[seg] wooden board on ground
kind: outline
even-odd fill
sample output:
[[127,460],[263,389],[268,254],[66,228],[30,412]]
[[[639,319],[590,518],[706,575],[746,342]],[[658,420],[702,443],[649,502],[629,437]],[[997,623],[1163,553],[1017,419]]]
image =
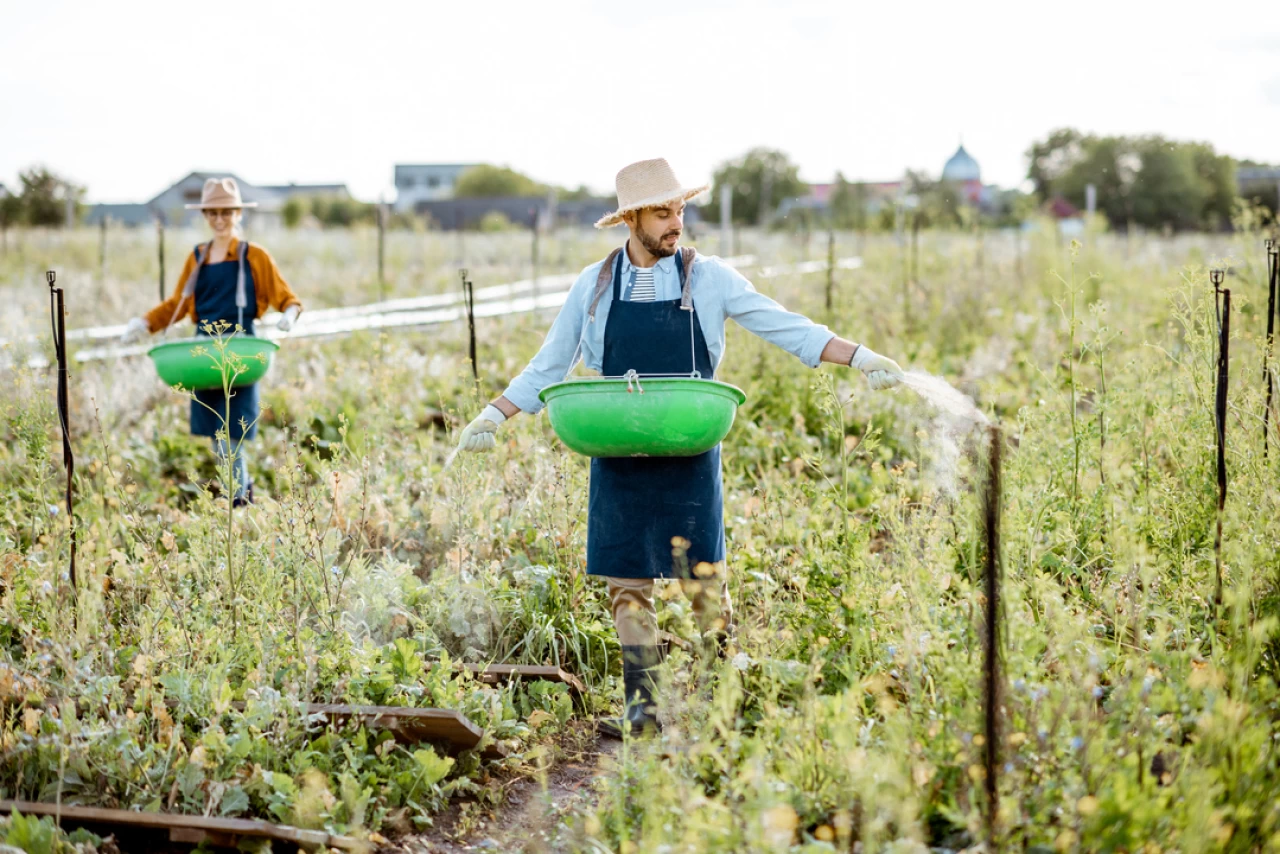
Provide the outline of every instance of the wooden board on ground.
[[363,841],[318,830],[309,830],[257,820],[160,813],[8,800],[0,800],[0,812],[7,815],[16,811],[27,816],[50,816],[64,827],[81,827],[102,835],[112,834],[122,841],[132,841],[149,847],[132,850],[157,850],[170,843],[235,847],[245,839],[263,839],[299,846],[309,850],[339,849],[349,851],[369,851],[371,846]]
[[580,695],[586,693],[586,687],[578,677],[554,666],[518,665],[491,665],[485,666],[473,664],[464,665],[477,680],[485,684],[495,684],[505,681],[517,680],[526,681],[543,680],[567,684],[573,693]]
[[[484,736],[483,730],[458,711],[446,709],[391,706],[368,706],[341,704],[307,703],[302,709],[307,716],[318,715],[335,724],[342,724],[353,718],[370,730],[391,732],[398,742],[410,744],[425,742],[445,743],[455,750],[475,749]],[[504,758],[508,751],[492,742],[481,750],[481,755],[486,758]],[[231,707],[243,711],[244,702],[236,701]]]
[[443,741],[464,750],[475,748],[483,738],[483,731],[459,712],[447,709],[388,706],[360,706],[340,704],[322,704],[313,703],[305,705],[307,715],[321,715],[334,722],[342,722],[354,718],[369,729],[391,732],[399,742],[414,743],[424,741]]

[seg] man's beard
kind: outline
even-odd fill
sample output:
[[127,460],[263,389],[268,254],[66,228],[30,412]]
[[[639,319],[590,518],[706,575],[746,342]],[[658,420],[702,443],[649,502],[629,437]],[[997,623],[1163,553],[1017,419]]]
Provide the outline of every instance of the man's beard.
[[643,231],[637,230],[636,234],[643,247],[652,255],[659,258],[669,257],[675,254],[678,241],[670,247],[664,246],[664,241],[667,236],[678,235],[680,232],[668,232],[660,238],[656,239],[652,237]]

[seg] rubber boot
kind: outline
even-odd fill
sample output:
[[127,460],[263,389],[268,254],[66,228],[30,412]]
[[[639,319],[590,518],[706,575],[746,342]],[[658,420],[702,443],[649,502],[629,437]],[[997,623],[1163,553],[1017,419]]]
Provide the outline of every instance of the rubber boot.
[[657,668],[663,657],[661,647],[648,645],[622,647],[623,676],[625,696],[623,717],[603,720],[598,723],[602,734],[622,739],[627,732],[634,736],[661,729],[654,702],[654,696]]

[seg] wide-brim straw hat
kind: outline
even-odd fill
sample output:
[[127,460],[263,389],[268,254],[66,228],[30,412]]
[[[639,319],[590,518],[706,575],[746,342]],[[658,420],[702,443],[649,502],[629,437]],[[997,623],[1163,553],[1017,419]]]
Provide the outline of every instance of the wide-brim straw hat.
[[665,159],[659,158],[630,164],[617,173],[616,182],[618,209],[597,221],[594,227],[603,229],[621,224],[625,213],[678,201],[688,201],[709,191],[709,185],[687,187],[682,185]]
[[186,204],[185,209],[237,209],[257,207],[257,202],[243,202],[238,184],[234,178],[208,178],[203,185],[200,204]]

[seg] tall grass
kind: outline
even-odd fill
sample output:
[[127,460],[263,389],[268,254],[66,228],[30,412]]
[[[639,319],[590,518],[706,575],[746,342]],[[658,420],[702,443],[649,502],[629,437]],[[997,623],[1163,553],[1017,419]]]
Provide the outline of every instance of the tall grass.
[[[484,775],[518,769],[570,715],[569,700],[543,688],[484,690],[453,670],[453,660],[561,663],[589,680],[588,712],[614,703],[618,652],[601,585],[584,574],[586,462],[565,452],[542,417],[504,423],[496,452],[440,470],[458,430],[537,350],[548,316],[477,321],[479,390],[471,377],[463,328],[292,343],[277,356],[251,461],[260,503],[237,519],[238,624],[233,627],[211,451],[186,435],[185,400],[162,389],[144,361],[80,366],[72,382],[84,582],[78,630],[68,618],[58,534],[51,376],[16,368],[0,401],[0,485],[11,499],[0,507],[0,690],[10,711],[0,732],[0,787],[6,795],[55,791],[97,802],[303,819],[334,827],[413,827],[458,793],[494,798]],[[836,280],[831,325],[906,364],[949,378],[1003,425],[1005,674],[998,821],[1006,846],[1098,850],[1251,850],[1273,844],[1279,831],[1275,645],[1280,496],[1257,429],[1231,430],[1232,496],[1223,515],[1223,619],[1209,619],[1214,574],[1213,314],[1205,261],[1260,252],[1256,235],[1132,239],[1087,233],[1075,255],[1047,232],[1001,236],[923,235],[909,332],[903,328],[900,249],[890,238],[866,237],[863,268]],[[664,668],[665,734],[629,745],[599,780],[596,805],[570,820],[558,844],[590,851],[914,850],[972,845],[983,833],[982,605],[976,440],[960,443],[955,492],[943,491],[929,469],[934,412],[907,392],[872,394],[852,371],[826,365],[817,377],[790,357],[733,327],[720,375],[749,395],[725,446],[726,515],[738,633],[728,660],[709,666],[676,650]],[[467,712],[515,751],[501,768],[388,747],[370,734],[327,738],[287,709],[294,698],[446,705]],[[268,244],[305,301],[356,301],[357,234],[275,238]],[[416,293],[407,269],[452,288],[452,243],[435,235],[388,235],[388,278]],[[1235,286],[1234,363],[1257,365],[1265,327],[1249,308],[1266,284],[1252,278]],[[826,311],[822,274],[760,280],[758,288],[815,317]],[[138,269],[119,287],[141,306],[155,286],[142,238],[111,270]],[[769,262],[804,258],[806,247],[775,235],[747,235],[742,245]],[[1264,390],[1232,382],[1229,419],[1257,419]],[[0,293],[22,294],[31,260],[0,259]],[[686,602],[664,595],[660,625],[676,633],[693,631]],[[56,235],[26,235],[26,259],[42,244],[75,260],[85,247]],[[1074,260],[1091,278],[1068,288],[1052,274]],[[528,250],[519,235],[493,240],[495,260]],[[574,265],[604,255],[590,237]],[[1057,309],[1066,297],[1081,301],[1074,320]]]

